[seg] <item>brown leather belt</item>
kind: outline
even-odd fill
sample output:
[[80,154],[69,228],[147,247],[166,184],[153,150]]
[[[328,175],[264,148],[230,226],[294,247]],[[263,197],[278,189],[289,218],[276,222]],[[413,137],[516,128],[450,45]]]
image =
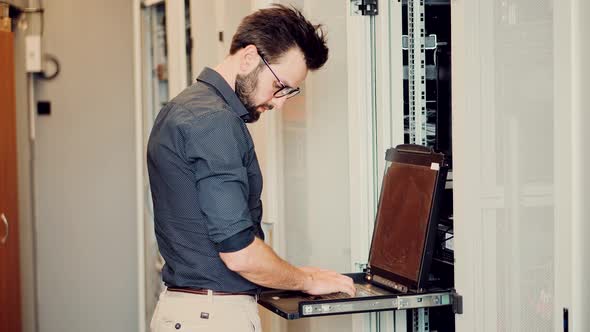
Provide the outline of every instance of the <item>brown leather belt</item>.
[[[202,295],[208,295],[208,290],[206,289],[183,288],[172,287],[169,287],[168,286],[167,291],[188,293]],[[231,292],[213,291],[213,295],[221,296],[226,295],[242,295],[255,296],[255,294],[246,292]]]

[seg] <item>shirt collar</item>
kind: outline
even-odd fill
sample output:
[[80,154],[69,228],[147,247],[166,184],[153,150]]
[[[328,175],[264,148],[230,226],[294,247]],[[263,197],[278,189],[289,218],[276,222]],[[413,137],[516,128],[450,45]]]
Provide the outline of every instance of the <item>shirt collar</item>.
[[207,84],[215,88],[229,105],[232,110],[246,122],[250,122],[251,118],[249,113],[237,96],[234,91],[229,85],[225,79],[217,72],[209,67],[205,67],[200,74],[196,80]]

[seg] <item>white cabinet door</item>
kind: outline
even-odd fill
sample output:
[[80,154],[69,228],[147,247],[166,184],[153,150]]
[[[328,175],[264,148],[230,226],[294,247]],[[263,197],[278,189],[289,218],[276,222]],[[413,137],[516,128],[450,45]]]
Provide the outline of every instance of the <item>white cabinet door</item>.
[[497,1],[475,1],[457,0],[452,3],[453,55],[453,124],[456,286],[464,301],[464,314],[457,317],[457,331],[563,331],[563,307],[570,308],[570,328],[583,330],[582,320],[587,320],[588,287],[581,282],[588,273],[588,263],[584,259],[588,226],[581,222],[588,209],[583,207],[587,191],[588,178],[582,172],[589,153],[583,146],[589,136],[580,127],[589,116],[582,109],[583,82],[575,78],[588,73],[588,66],[582,61],[584,52],[582,13],[589,8],[585,1],[521,0]]

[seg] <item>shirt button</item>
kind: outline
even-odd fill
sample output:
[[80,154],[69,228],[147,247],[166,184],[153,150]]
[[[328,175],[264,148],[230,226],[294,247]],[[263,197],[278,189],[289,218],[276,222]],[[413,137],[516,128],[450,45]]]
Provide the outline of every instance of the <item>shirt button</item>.
[[176,323],[175,325],[175,329],[179,330],[181,328],[181,324],[180,323]]

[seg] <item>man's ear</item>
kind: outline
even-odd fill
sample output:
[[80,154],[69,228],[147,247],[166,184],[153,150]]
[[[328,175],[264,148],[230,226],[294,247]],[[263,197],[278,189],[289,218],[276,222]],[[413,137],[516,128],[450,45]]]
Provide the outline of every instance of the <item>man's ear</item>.
[[241,75],[246,75],[253,71],[259,64],[261,60],[257,49],[255,45],[251,44],[241,50],[239,71]]

